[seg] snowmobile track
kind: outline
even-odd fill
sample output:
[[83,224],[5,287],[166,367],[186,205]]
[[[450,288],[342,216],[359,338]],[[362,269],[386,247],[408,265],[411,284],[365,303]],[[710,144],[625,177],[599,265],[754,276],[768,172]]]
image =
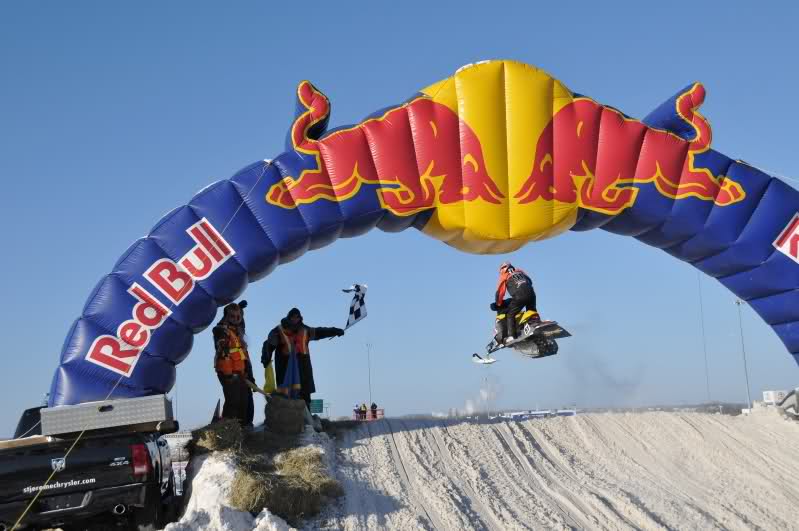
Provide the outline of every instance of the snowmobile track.
[[463,492],[470,496],[472,504],[471,507],[480,519],[481,526],[491,531],[497,531],[503,528],[497,521],[492,512],[486,508],[481,498],[469,484],[463,481],[458,475],[453,473],[457,468],[452,461],[448,453],[443,450],[444,445],[437,430],[442,429],[446,431],[446,427],[441,427],[434,424],[428,428],[432,435],[432,439],[434,443],[434,448],[445,467],[446,474],[455,485]]
[[401,479],[416,507],[417,512],[422,512],[434,530],[442,530],[447,529],[436,516],[434,512],[428,510],[424,503],[417,495],[409,476],[395,438],[394,432],[388,419],[383,420],[388,430],[391,441],[391,451],[395,462],[399,464],[397,468],[400,473]]
[[680,529],[692,530],[719,529],[782,529],[799,531],[796,515],[799,490],[794,481],[799,473],[799,458],[790,442],[799,439],[799,426],[767,411],[745,417],[673,412],[583,414],[577,417],[498,422],[421,418],[391,419],[365,424],[337,440],[335,467],[347,496],[320,519],[307,523],[306,530],[462,530],[594,529],[610,531]]
[[577,504],[582,514],[591,514],[577,502],[570,500],[568,495],[562,491],[556,478],[552,478],[545,471],[540,469],[533,460],[522,455],[518,447],[518,443],[505,422],[500,426],[495,428],[496,432],[504,441],[518,465],[525,474],[534,489],[544,491],[550,495],[549,499],[558,509],[566,521],[570,523],[573,529],[587,529],[591,526],[577,518],[566,505]]
[[[635,516],[635,509],[626,513],[614,504],[614,494],[609,491],[598,481],[594,488],[593,498],[599,502],[600,510],[618,521],[634,529],[649,528],[649,523],[645,517],[641,523],[632,520]],[[566,467],[559,465],[559,461],[541,444],[536,442],[532,431],[530,421],[519,424],[519,430],[524,440],[536,447],[544,458],[554,467],[560,470],[571,484],[581,484],[580,478]],[[620,490],[619,494],[628,502],[633,502],[628,506],[634,509],[638,507],[630,497],[628,492]],[[587,422],[590,427],[596,427],[586,415],[580,419]],[[600,432],[595,432],[596,436],[600,441],[603,437]],[[610,446],[609,440],[602,441],[606,446]]]

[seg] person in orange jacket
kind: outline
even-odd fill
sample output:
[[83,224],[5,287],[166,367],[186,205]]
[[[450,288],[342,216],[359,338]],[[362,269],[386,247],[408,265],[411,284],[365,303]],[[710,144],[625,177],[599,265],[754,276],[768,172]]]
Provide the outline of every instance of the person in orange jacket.
[[252,426],[254,415],[254,405],[251,390],[246,381],[254,382],[254,376],[247,348],[243,310],[247,305],[247,301],[242,301],[238,304],[234,303],[226,305],[223,311],[223,317],[213,329],[213,333],[215,348],[214,367],[223,390],[224,396],[223,418],[237,418],[243,426]]
[[[278,392],[292,397],[292,391],[298,391],[299,396],[304,400],[310,409],[311,394],[316,391],[309,347],[309,342],[326,338],[344,336],[344,330],[334,327],[310,327],[304,324],[302,315],[299,309],[292,308],[276,327],[271,330],[266,340],[263,344],[261,361],[265,368],[270,363],[275,352],[275,373]],[[287,384],[286,377],[290,370],[289,364],[291,355],[295,355],[298,368],[299,376],[298,382],[290,382],[299,389],[291,389]]]
[[[537,313],[536,304],[536,296],[531,279],[523,270],[517,269],[509,262],[502,262],[499,271],[499,279],[494,301],[490,306],[492,310],[500,313],[504,312],[506,316],[504,323],[498,323],[499,333],[504,339],[505,345],[516,339],[517,333],[517,326],[515,315],[526,308]],[[504,299],[506,292],[510,295],[510,299]]]

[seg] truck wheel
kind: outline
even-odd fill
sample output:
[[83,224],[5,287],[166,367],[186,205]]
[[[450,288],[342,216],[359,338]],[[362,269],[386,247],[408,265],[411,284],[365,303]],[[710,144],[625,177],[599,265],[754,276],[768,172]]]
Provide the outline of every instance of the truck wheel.
[[149,488],[146,500],[147,506],[140,508],[132,508],[130,523],[130,529],[133,531],[155,531],[161,528],[161,522],[162,506],[161,502],[160,489],[156,488]]
[[132,515],[132,520],[131,531],[155,531],[160,528],[160,502],[157,502],[147,507],[134,509]]
[[170,473],[169,485],[167,491],[166,501],[163,505],[161,517],[161,523],[162,527],[169,523],[177,520],[182,507],[182,501],[183,497],[175,494],[175,481],[174,473]]

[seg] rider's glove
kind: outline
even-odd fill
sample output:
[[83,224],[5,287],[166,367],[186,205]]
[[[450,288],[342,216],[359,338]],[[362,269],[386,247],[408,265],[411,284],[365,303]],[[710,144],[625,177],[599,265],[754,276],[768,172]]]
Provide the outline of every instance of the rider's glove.
[[490,305],[490,309],[493,311],[497,311],[498,309],[497,304],[494,302],[493,301]]

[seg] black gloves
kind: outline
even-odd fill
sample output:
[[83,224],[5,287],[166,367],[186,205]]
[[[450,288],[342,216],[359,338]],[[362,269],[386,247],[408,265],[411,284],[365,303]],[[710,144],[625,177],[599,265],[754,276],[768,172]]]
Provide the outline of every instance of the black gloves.
[[342,329],[338,328],[333,328],[333,331],[336,337],[340,337],[344,335],[345,333],[346,332]]
[[498,308],[495,302],[492,302],[490,305],[490,309],[493,311],[497,311],[498,309]]
[[248,306],[248,302],[245,300],[243,300],[239,302],[238,305],[242,310],[246,308]]

